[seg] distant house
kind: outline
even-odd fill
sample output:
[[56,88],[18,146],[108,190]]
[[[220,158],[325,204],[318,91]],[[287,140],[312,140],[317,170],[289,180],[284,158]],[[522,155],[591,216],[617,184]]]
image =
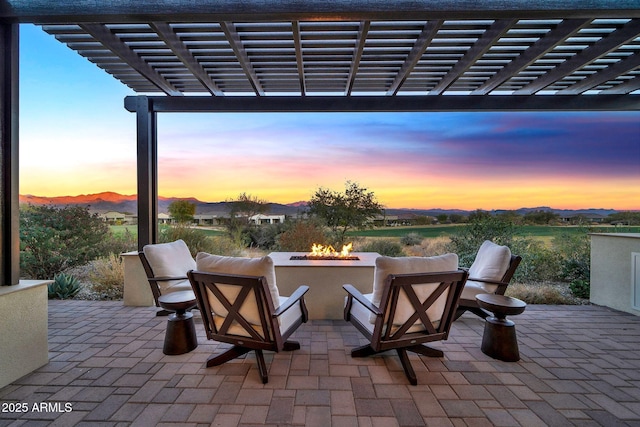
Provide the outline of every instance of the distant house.
[[173,218],[169,215],[165,213],[159,213],[158,216],[158,223],[161,224],[170,224],[173,222]]
[[285,220],[285,215],[272,215],[258,214],[250,217],[250,221],[256,225],[271,224],[283,223]]
[[201,226],[211,226],[217,223],[217,219],[218,219],[217,215],[205,214],[200,214],[198,215],[194,215],[193,223],[196,225]]
[[572,214],[568,215],[564,215],[560,216],[560,220],[564,223],[577,224],[582,224],[601,223],[605,222],[607,217],[603,215],[599,214]]
[[118,212],[114,211],[99,214],[99,217],[103,219],[106,222],[110,224],[120,224],[125,223],[126,217],[127,216],[123,213]]

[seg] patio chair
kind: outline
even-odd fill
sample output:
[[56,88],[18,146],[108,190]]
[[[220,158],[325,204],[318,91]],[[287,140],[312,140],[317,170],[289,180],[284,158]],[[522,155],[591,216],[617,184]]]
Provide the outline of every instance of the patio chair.
[[376,259],[372,294],[362,294],[354,286],[347,284],[343,286],[347,294],[344,315],[345,320],[350,322],[370,341],[365,345],[351,350],[351,357],[364,357],[390,350],[396,350],[406,376],[412,385],[417,385],[417,378],[410,361],[407,351],[430,357],[443,357],[443,351],[429,347],[423,344],[447,339],[459,298],[468,273],[457,268],[458,258],[455,253],[434,257],[405,257],[395,258],[382,256]]
[[210,356],[206,363],[206,367],[217,366],[255,350],[259,374],[263,384],[268,383],[268,375],[263,353],[264,349],[276,352],[296,350],[301,346],[298,342],[288,340],[291,334],[309,318],[303,295],[308,291],[308,286],[301,286],[289,297],[280,296],[276,285],[274,264],[270,257],[255,258],[227,257],[200,253],[196,255],[197,271],[190,271],[188,275],[194,290],[208,339],[226,343],[233,344],[231,348],[220,354]]
[[[189,249],[183,240],[178,240],[168,243],[145,245],[139,255],[151,289],[156,307],[160,307],[158,299],[161,295],[173,292],[186,291],[193,291],[187,276],[187,272],[196,268],[196,263],[191,254]],[[163,309],[156,311],[157,316],[168,315],[171,311]]]
[[467,311],[471,312],[484,319],[492,314],[479,307],[475,297],[481,293],[490,294],[504,295],[507,288],[516,270],[522,259],[520,255],[512,255],[510,249],[506,246],[501,246],[487,240],[480,247],[472,266],[468,269],[469,277],[462,292],[455,318],[457,319]]

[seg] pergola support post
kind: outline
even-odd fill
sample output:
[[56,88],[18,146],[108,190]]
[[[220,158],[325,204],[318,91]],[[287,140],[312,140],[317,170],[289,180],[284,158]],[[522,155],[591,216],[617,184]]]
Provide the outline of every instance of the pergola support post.
[[20,268],[19,223],[19,159],[18,155],[19,139],[19,23],[0,23],[0,182],[0,285],[15,285],[19,284]]
[[156,113],[153,109],[153,102],[148,96],[136,96],[137,129],[137,173],[138,245],[138,249],[141,250],[145,244],[157,243],[158,231],[157,219],[158,215],[157,133]]

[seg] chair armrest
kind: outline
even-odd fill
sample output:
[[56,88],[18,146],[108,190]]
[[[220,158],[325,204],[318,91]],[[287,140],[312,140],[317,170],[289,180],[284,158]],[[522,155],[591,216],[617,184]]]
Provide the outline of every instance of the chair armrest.
[[148,278],[148,280],[154,282],[163,281],[182,280],[187,280],[188,278],[186,275],[184,276],[165,276]]
[[276,309],[272,316],[273,317],[278,317],[290,308],[302,298],[309,289],[309,286],[303,285],[298,287],[294,293],[290,296],[289,296],[287,300]]
[[469,277],[467,280],[468,281],[472,281],[481,282],[498,285],[504,285],[506,286],[510,283],[501,281],[486,279],[481,279]]
[[377,316],[382,316],[382,313],[378,307],[373,304],[357,289],[353,285],[345,284],[342,288],[350,295],[348,296],[355,299],[366,308]]

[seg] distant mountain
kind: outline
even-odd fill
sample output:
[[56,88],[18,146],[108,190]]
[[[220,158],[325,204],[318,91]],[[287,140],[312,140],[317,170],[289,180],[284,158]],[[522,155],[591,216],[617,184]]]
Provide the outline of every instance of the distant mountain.
[[[60,207],[71,205],[86,206],[93,212],[103,213],[111,211],[134,214],[137,212],[137,195],[123,195],[113,192],[102,192],[102,193],[73,196],[46,197],[31,195],[20,195],[20,203],[39,205],[49,205]],[[175,200],[188,200],[196,205],[196,214],[214,215],[221,216],[228,214],[229,207],[227,202],[204,202],[192,197],[182,198],[175,198],[159,197],[159,212],[168,213],[168,206]],[[578,210],[556,209],[549,207],[536,207],[532,208],[521,208],[514,211],[522,215],[530,212],[541,211],[549,211],[563,216],[580,215],[578,214],[591,215],[595,214],[605,216],[619,211],[614,209],[596,208],[576,209]],[[471,211],[456,209],[444,209],[440,208],[428,209],[419,209],[406,208],[402,209],[385,209],[386,215],[413,215],[436,216],[442,214],[453,214],[468,215]],[[269,211],[270,214],[295,216],[303,211],[309,203],[303,201],[299,201],[288,204],[271,203]],[[492,210],[491,213],[495,214],[504,213],[508,210]]]

